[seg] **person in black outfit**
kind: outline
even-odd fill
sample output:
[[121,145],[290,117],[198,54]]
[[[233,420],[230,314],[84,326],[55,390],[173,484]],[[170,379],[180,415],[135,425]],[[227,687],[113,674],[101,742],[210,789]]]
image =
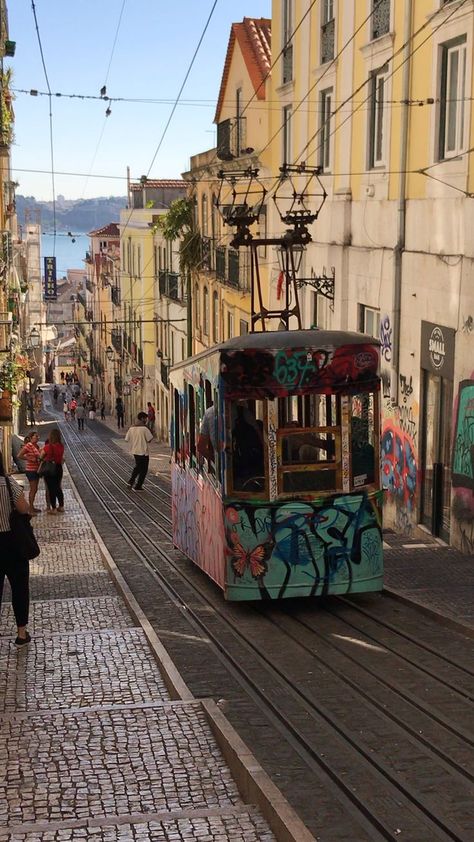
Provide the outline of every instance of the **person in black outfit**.
[[117,397],[115,406],[117,419],[117,425],[119,429],[124,427],[124,407],[123,402],[121,397]]
[[[11,509],[11,503],[7,485],[7,479],[4,472],[2,456],[0,452],[0,604],[2,596],[5,576],[9,579],[12,596],[12,605],[17,627],[17,636],[15,642],[17,646],[22,646],[30,642],[31,638],[26,628],[29,614],[29,561],[21,556],[15,545],[13,536],[10,530],[9,517]],[[8,476],[8,481],[16,509],[23,514],[28,514],[29,507],[20,485]]]

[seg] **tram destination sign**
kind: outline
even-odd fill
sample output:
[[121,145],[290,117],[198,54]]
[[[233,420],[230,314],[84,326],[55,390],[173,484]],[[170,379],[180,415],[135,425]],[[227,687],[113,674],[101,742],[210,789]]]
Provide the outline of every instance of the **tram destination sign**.
[[422,321],[421,326],[421,367],[426,370],[443,377],[449,380],[453,380],[454,370],[455,330],[438,324]]

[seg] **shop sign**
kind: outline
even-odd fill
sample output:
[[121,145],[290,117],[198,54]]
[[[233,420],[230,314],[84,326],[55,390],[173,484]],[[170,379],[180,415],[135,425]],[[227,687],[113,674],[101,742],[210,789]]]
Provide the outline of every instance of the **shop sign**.
[[56,258],[52,256],[44,258],[44,301],[52,301],[57,300],[57,287],[56,264]]
[[422,321],[421,326],[421,366],[422,368],[449,380],[453,380],[454,370],[455,330],[441,325]]

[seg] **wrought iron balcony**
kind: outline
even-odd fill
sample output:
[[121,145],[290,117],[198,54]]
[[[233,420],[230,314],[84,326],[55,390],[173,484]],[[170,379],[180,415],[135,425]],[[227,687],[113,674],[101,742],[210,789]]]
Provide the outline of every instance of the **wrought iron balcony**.
[[372,30],[372,39],[374,40],[390,32],[390,10],[391,0],[382,0],[378,4],[373,3]]
[[116,286],[112,286],[111,289],[111,297],[112,303],[116,306],[120,306],[121,300],[120,291],[120,287]]
[[94,343],[93,334],[91,333],[86,336],[86,343],[89,349],[92,350]]
[[335,51],[335,20],[331,19],[321,26],[321,63],[325,63],[334,59]]
[[180,277],[178,273],[168,272],[160,270],[159,273],[159,288],[160,294],[174,300],[180,300],[181,296],[180,283],[179,284]]
[[169,384],[168,379],[169,366],[167,365],[162,361],[160,363],[160,368],[161,382],[167,389]]
[[216,249],[216,275],[217,279],[221,281],[225,281],[226,277],[226,247],[222,246],[218,246]]
[[122,340],[122,333],[120,329],[113,328],[111,332],[111,343],[113,347],[117,352],[117,353],[121,354],[123,349]]
[[209,271],[215,268],[215,256],[214,239],[211,237],[201,237],[201,263],[200,268],[204,271]]
[[239,288],[240,284],[239,283],[240,274],[239,276],[239,253],[238,249],[229,248],[228,253],[228,276],[226,280],[226,283],[235,288]]
[[293,44],[289,44],[282,50],[282,84],[285,84],[293,80]]
[[246,118],[239,116],[240,117],[230,118],[217,124],[217,156],[220,160],[227,161],[233,160],[246,151]]
[[92,322],[93,320],[93,312],[91,309],[87,309],[85,313],[85,317],[87,321]]

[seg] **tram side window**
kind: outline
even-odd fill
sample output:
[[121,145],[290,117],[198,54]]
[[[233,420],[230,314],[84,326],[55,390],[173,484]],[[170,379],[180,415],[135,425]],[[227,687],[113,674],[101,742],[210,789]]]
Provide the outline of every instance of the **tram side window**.
[[351,403],[350,440],[351,454],[351,483],[354,488],[374,483],[376,479],[376,438],[377,434],[376,423],[376,396],[372,393],[362,393],[352,396]]
[[336,395],[312,395],[279,399],[279,427],[277,439],[278,459],[278,489],[280,493],[328,492],[338,490],[341,482],[341,457],[340,400]]
[[177,462],[181,461],[181,455],[183,451],[182,444],[182,434],[180,414],[180,396],[178,390],[174,389],[174,410],[173,427],[174,447],[175,459]]
[[192,464],[196,462],[196,441],[195,428],[196,422],[195,399],[195,393],[192,385],[188,385],[188,407],[189,441],[189,455],[190,463]]
[[227,425],[231,432],[231,484],[234,492],[253,493],[263,492],[265,488],[265,468],[264,425],[264,401],[238,400],[230,403],[227,408]]

